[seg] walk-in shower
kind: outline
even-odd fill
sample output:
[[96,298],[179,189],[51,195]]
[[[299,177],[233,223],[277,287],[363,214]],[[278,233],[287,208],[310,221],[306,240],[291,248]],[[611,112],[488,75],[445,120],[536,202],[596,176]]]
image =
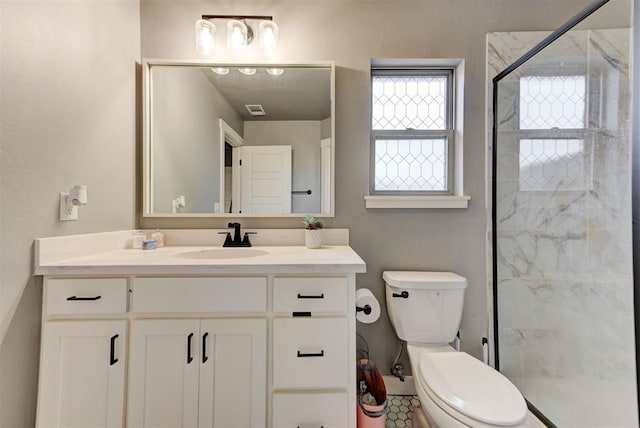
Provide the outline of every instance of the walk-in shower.
[[[508,66],[493,79],[492,210],[493,262],[494,360],[497,368],[518,386],[533,409],[552,427],[638,427],[638,411],[634,317],[632,201],[632,0],[597,1]],[[521,42],[528,37],[521,32],[489,38],[489,51],[498,51],[515,40]]]

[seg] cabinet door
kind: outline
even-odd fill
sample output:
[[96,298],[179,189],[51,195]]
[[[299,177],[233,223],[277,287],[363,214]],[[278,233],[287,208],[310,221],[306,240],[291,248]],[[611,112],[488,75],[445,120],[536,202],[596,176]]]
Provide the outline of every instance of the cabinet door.
[[199,333],[200,320],[146,320],[132,322],[128,400],[128,427],[196,427],[198,411]]
[[225,320],[202,320],[201,325],[201,338],[202,351],[200,361],[199,427],[222,427],[226,428],[237,427],[245,428],[252,427],[261,428],[266,426],[266,338],[267,330],[266,319],[229,319]]
[[43,324],[40,382],[39,389],[37,427],[123,427],[126,344],[126,321],[117,321],[47,322]]

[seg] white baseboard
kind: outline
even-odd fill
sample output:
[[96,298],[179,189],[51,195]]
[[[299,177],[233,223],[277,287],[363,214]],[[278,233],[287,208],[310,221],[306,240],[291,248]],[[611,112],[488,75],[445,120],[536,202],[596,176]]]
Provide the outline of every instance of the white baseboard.
[[404,382],[400,381],[397,377],[389,375],[383,375],[383,379],[385,383],[386,390],[388,395],[417,395],[412,375],[404,377]]

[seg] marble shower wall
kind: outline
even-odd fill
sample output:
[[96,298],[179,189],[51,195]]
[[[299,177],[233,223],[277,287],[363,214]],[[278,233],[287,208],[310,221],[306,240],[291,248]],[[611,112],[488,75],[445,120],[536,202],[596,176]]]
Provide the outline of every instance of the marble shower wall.
[[[566,34],[500,82],[498,97],[497,188],[498,328],[500,370],[516,384],[530,402],[558,426],[633,426],[637,425],[631,231],[630,158],[630,29],[607,29],[603,30],[574,30]],[[583,76],[586,85],[585,110],[586,127],[580,130],[552,130],[524,130],[520,129],[520,79],[524,76],[568,76]],[[487,75],[491,94],[491,79],[548,34],[540,32],[488,33],[487,40]],[[575,139],[578,149],[527,163],[522,160],[522,140],[540,141],[544,139]],[[527,177],[539,178],[533,185],[526,183]]]

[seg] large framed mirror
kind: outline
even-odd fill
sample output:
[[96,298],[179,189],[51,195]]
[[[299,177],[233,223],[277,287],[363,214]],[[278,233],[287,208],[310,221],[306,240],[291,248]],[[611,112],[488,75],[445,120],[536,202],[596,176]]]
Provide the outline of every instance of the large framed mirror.
[[334,213],[334,118],[335,68],[333,63],[299,64],[229,64],[190,61],[145,60],[143,66],[144,91],[143,138],[143,217],[281,217],[298,216],[309,213],[322,217],[332,217]]

